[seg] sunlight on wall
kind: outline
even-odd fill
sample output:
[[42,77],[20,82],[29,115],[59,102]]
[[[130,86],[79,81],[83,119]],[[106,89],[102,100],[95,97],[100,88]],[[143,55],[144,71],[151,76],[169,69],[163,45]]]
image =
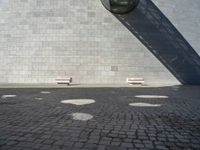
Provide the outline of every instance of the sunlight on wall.
[[160,107],[161,105],[162,104],[157,104],[143,103],[129,103],[130,106],[139,107]]
[[74,120],[87,121],[92,119],[94,117],[92,115],[85,113],[71,113],[73,114],[69,114],[72,116]]
[[95,100],[91,99],[71,99],[67,100],[63,100],[60,102],[64,104],[68,104],[81,105],[85,105],[95,103]]

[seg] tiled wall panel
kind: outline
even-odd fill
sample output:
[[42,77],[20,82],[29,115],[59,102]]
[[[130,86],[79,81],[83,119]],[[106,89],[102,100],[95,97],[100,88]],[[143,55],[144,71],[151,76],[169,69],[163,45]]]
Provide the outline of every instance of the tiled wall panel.
[[125,83],[126,77],[143,77],[147,83],[178,83],[171,73],[146,49],[140,41],[135,37],[110,13],[104,8],[99,0],[2,0],[0,3],[0,83],[53,83],[58,76],[72,76],[75,83]]

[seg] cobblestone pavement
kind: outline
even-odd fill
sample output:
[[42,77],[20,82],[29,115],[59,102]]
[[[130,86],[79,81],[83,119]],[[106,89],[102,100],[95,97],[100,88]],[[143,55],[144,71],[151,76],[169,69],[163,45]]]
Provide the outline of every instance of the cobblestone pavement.
[[[148,87],[118,88],[84,88],[40,89],[36,88],[12,89],[0,89],[0,150],[69,150],[81,149],[84,150],[110,150],[155,149],[164,150],[169,149],[176,150],[183,149],[187,150],[192,149],[200,149],[200,87],[190,86],[171,86],[169,87]],[[62,100],[67,100],[70,99],[92,99],[96,101],[87,104],[79,105],[67,103],[61,103]],[[83,114],[79,120],[71,114]],[[84,118],[85,113],[90,117],[85,120],[80,120]]]

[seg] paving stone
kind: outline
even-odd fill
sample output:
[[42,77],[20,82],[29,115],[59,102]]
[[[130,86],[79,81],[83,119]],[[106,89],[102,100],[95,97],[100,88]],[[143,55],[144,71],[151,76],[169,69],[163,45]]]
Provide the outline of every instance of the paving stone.
[[[83,150],[102,149],[118,150],[127,149],[164,149],[199,149],[200,137],[199,129],[200,123],[200,115],[199,110],[200,102],[199,87],[186,87],[173,92],[172,87],[158,88],[147,87],[143,88],[86,88],[50,89],[45,89],[53,94],[45,101],[32,101],[31,98],[35,97],[39,97],[41,89],[9,89],[10,92],[19,95],[12,100],[17,102],[15,105],[0,105],[0,149],[19,150],[54,150],[79,149]],[[130,101],[139,102],[143,102],[147,101],[145,98],[135,99],[134,96],[140,93],[155,93],[158,95],[168,95],[169,98],[164,100],[156,99],[147,99],[149,103],[158,103],[165,104],[160,108],[133,108],[128,106]],[[82,106],[61,104],[59,100],[72,98],[88,98],[95,99],[95,103]],[[95,117],[88,121],[77,121],[70,117],[70,114],[78,112],[91,114]],[[8,89],[0,89],[0,95],[3,95]],[[114,90],[116,94],[112,94]],[[60,107],[58,111],[57,107]]]
[[143,148],[146,147],[142,144],[134,144],[136,148]]
[[79,148],[83,147],[84,143],[83,143],[78,142],[74,144],[74,147],[79,147]]
[[115,141],[111,142],[111,145],[114,146],[120,146],[121,142],[113,142]]
[[133,147],[133,144],[131,143],[121,143],[121,147],[124,147],[129,148]]
[[103,145],[99,145],[97,148],[97,150],[106,150],[106,146]]

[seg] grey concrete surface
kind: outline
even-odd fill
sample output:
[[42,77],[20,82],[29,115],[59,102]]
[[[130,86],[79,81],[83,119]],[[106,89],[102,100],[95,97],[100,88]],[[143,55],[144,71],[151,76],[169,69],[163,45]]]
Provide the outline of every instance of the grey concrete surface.
[[[41,88],[11,89],[0,89],[0,149],[3,150],[90,150],[157,150],[196,150],[200,149],[200,93],[199,95],[200,87],[196,86],[170,86],[166,87],[148,87],[144,88],[140,87],[128,88],[74,88],[60,89],[56,88],[52,89]],[[83,105],[65,104],[61,100],[72,100],[81,99],[85,102],[85,99],[92,99],[96,102]],[[14,97],[4,97],[7,95],[17,95]]]
[[[0,2],[0,83],[55,83],[55,78],[65,76],[73,78],[74,83],[87,83],[120,84],[125,83],[126,77],[143,77],[147,83],[179,83],[169,70],[135,37],[109,12],[104,8],[99,0],[44,0],[5,0]],[[189,15],[182,15],[188,5],[189,1],[179,1],[181,4],[177,2],[156,0],[156,3],[172,21],[184,34],[197,50],[198,46],[199,35],[197,30],[199,25],[197,20],[197,26],[192,25],[192,32],[187,30],[195,19],[198,18],[198,7],[199,3],[197,0],[190,2],[195,9],[185,12]],[[170,13],[172,8],[177,13]],[[195,17],[187,17],[193,15]]]

